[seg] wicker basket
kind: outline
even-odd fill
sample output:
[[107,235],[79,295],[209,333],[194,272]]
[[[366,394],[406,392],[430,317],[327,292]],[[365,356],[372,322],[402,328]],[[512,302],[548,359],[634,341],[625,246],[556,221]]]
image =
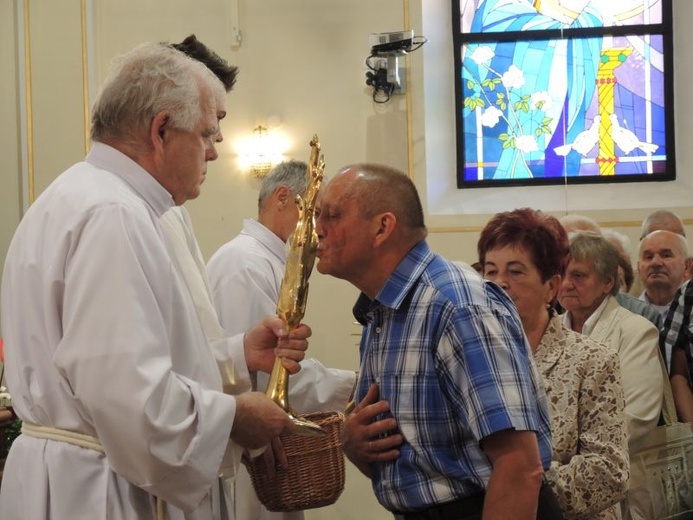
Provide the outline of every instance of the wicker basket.
[[248,469],[253,486],[260,501],[271,512],[287,512],[321,507],[334,504],[343,491],[345,482],[345,465],[341,442],[341,434],[345,416],[339,412],[309,414],[300,417],[317,424],[327,431],[327,435],[316,437],[292,434],[282,435],[281,441],[288,460],[288,467],[277,470],[274,476],[269,476],[262,456],[252,459],[248,465]]

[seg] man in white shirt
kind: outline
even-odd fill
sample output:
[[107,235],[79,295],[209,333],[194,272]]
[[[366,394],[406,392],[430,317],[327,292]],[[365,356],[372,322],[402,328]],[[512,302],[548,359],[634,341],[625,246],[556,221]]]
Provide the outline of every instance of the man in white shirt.
[[[263,180],[259,196],[258,219],[245,219],[242,233],[219,248],[211,257],[206,268],[220,322],[227,333],[234,334],[256,321],[257,317],[276,312],[286,259],[286,242],[296,226],[299,214],[294,196],[303,194],[307,185],[307,164],[299,161],[287,161],[276,166]],[[344,410],[355,385],[355,371],[330,369],[313,359],[307,359],[301,362],[302,370],[289,379],[289,399],[292,407],[301,413],[323,411]],[[303,512],[269,513],[258,501],[245,468],[241,468],[236,478],[235,506],[237,518],[247,520],[294,520],[303,518]],[[267,387],[268,375],[258,373],[257,389],[263,390]]]
[[[214,488],[230,439],[247,448],[260,448],[292,424],[284,412],[260,392],[248,392],[235,397],[224,393],[218,364],[179,266],[169,250],[159,219],[166,210],[199,195],[208,162],[217,159],[215,143],[221,140],[217,114],[225,110],[223,86],[204,66],[161,44],[144,44],[118,58],[94,105],[91,136],[93,145],[87,158],[61,174],[32,205],[19,225],[7,255],[2,286],[2,327],[6,343],[6,373],[15,411],[23,423],[23,433],[15,441],[6,463],[0,499],[0,517],[52,520],[157,518],[207,520],[219,517],[220,499]],[[288,370],[295,371],[307,345],[308,327],[297,329],[286,339],[280,320],[266,318],[243,334],[215,344],[220,356],[233,361],[237,376],[247,382],[250,371],[271,369],[276,355],[283,357]]]

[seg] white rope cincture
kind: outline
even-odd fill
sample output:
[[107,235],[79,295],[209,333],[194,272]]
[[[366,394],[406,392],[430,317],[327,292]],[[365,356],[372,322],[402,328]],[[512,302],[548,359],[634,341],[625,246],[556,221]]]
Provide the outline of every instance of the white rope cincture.
[[77,446],[93,450],[104,454],[105,452],[98,438],[93,436],[57,428],[38,425],[23,421],[21,431],[22,433],[35,438],[64,442]]
[[[66,443],[80,447],[93,450],[105,454],[105,450],[97,437],[68,430],[52,427],[38,425],[24,421],[22,423],[21,433],[36,438]],[[164,500],[156,496],[156,520],[166,520],[166,504]]]

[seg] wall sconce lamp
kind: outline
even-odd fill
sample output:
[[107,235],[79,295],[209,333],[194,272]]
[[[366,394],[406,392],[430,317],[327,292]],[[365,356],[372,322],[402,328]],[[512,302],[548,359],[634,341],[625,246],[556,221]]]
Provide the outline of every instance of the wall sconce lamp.
[[273,166],[271,145],[268,133],[268,129],[261,125],[259,125],[253,129],[253,137],[251,143],[250,158],[250,171],[253,177],[260,179],[267,175]]
[[272,167],[285,159],[284,153],[290,148],[288,139],[276,127],[279,125],[273,125],[271,123],[267,125],[261,124],[254,128],[252,134],[246,138],[237,141],[237,149],[241,169],[249,172],[255,179],[261,179],[265,177]]

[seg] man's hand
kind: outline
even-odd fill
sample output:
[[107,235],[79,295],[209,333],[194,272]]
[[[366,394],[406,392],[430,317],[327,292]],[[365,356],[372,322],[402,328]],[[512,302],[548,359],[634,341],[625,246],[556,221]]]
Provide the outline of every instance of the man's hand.
[[310,327],[302,324],[292,330],[288,336],[282,320],[277,317],[267,316],[251,328],[244,336],[244,345],[246,361],[249,371],[256,371],[261,370],[270,374],[274,364],[275,357],[280,357],[285,368],[292,374],[300,370],[299,362],[304,359],[306,350],[308,346],[307,338],[312,334]]
[[262,454],[266,469],[269,477],[274,477],[277,471],[287,468],[289,463],[281,441],[279,437],[276,437],[271,440],[271,444]]
[[257,392],[248,392],[236,396],[236,411],[231,432],[231,439],[241,446],[247,449],[257,449],[265,446],[287,429],[293,429],[294,425],[287,414],[275,403],[263,393]]
[[344,427],[342,438],[344,452],[351,462],[365,475],[371,477],[369,463],[377,461],[389,461],[397,458],[401,452],[395,448],[403,442],[403,436],[397,432],[397,423],[395,419],[390,417],[373,421],[378,415],[389,412],[389,402],[382,400],[378,400],[379,390],[377,384],[372,384],[363,400],[358,404],[347,418]]

